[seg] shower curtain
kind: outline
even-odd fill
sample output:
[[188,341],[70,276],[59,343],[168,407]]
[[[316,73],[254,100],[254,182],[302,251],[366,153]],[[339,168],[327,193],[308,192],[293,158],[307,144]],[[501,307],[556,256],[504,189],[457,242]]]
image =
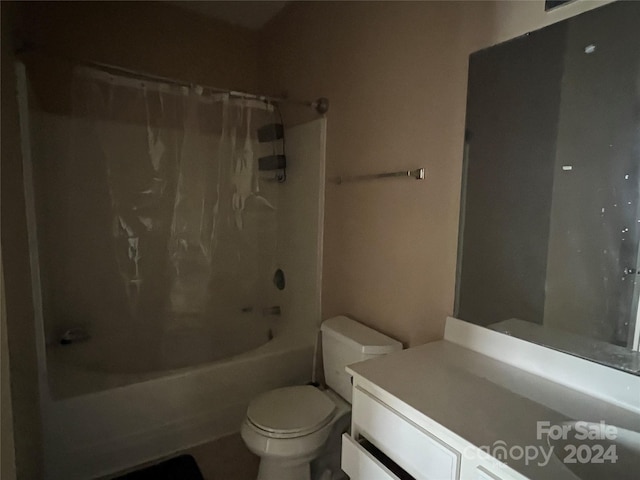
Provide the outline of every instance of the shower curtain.
[[[258,169],[258,157],[271,153],[272,145],[257,142],[257,128],[276,121],[273,105],[258,101],[233,98],[226,94],[212,94],[199,87],[182,87],[126,77],[84,67],[73,69],[69,158],[60,159],[53,187],[44,188],[44,203],[54,197],[44,230],[49,244],[49,282],[58,329],[84,323],[93,337],[107,336],[116,350],[126,345],[148,348],[150,357],[163,354],[152,346],[162,344],[165,337],[188,328],[199,328],[217,338],[215,358],[240,353],[228,335],[250,335],[259,311],[269,305],[274,292],[271,277],[274,270],[277,233],[277,183]],[[257,344],[268,340],[264,329],[259,329]]]

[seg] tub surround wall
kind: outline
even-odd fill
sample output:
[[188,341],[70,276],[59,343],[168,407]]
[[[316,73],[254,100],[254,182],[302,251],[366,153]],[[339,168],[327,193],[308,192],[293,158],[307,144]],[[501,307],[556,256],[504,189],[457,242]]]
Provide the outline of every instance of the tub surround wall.
[[[164,355],[160,359],[152,356],[154,345],[133,344],[128,351],[120,338],[100,334],[100,325],[91,325],[91,340],[72,345],[60,345],[51,334],[47,343],[47,383],[52,399],[62,399],[166,376],[168,370],[190,365],[199,366],[218,360],[224,360],[230,356],[229,352],[245,353],[266,341],[268,330],[276,337],[293,332],[314,335],[320,323],[320,292],[322,253],[323,186],[324,172],[325,118],[286,129],[288,176],[286,183],[279,184],[271,180],[274,172],[263,172],[264,182],[260,191],[271,188],[269,198],[275,198],[277,206],[277,237],[276,267],[283,269],[286,281],[285,289],[281,291],[268,284],[270,304],[281,306],[282,314],[264,316],[260,310],[268,304],[245,302],[256,310],[250,313],[240,313],[240,306],[227,316],[213,318],[221,324],[234,326],[227,331],[200,325],[166,332],[162,337]],[[41,138],[47,142],[46,148],[39,148],[49,159],[62,158],[70,154],[62,148],[65,136],[57,131],[69,121],[64,117],[52,117],[48,115],[31,114],[32,123],[49,125]],[[106,319],[112,328],[127,319],[115,317]],[[115,350],[122,354],[118,356],[99,354]],[[50,315],[57,319],[68,320],[67,315]],[[265,279],[275,272],[265,271]],[[73,305],[66,302],[62,302],[65,309]],[[128,326],[124,324],[121,330],[125,332]],[[55,331],[61,331],[62,323]]]
[[[131,188],[121,176],[115,179],[109,172],[123,157],[132,167],[130,174],[139,181],[148,181],[144,168],[147,157],[147,124],[128,122],[101,122],[97,125],[81,117],[78,107],[73,117],[40,112],[37,105],[30,105],[29,117],[43,305],[45,336],[49,353],[60,355],[85,367],[126,373],[138,369],[157,370],[213,361],[250,350],[266,342],[273,317],[262,316],[261,309],[275,304],[272,298],[277,291],[270,281],[276,244],[276,216],[264,211],[257,214],[249,205],[243,214],[245,221],[242,239],[261,238],[250,248],[237,248],[242,260],[215,252],[215,269],[201,265],[209,282],[209,286],[183,258],[178,259],[175,238],[165,226],[175,222],[187,225],[192,235],[200,221],[186,218],[183,206],[173,206],[171,193],[176,177],[165,173],[159,174],[168,183],[167,192],[154,199],[156,209],[149,213],[150,230],[144,230],[127,216],[127,198],[117,188]],[[162,156],[163,165],[181,165],[181,192],[174,196],[186,204],[184,192],[191,192],[190,200],[195,201],[200,191],[200,177],[189,173],[196,163],[202,172],[207,159],[215,157],[219,147],[219,129],[203,120],[196,128],[187,114],[177,128],[161,128],[159,136],[169,152]],[[138,237],[140,289],[138,295],[131,295],[132,287],[123,285],[123,277],[130,274],[125,258],[128,246],[111,231],[115,215],[131,224]],[[63,332],[76,327],[85,328],[92,340],[72,346],[59,346]],[[228,275],[215,277],[215,272],[233,272],[240,264],[248,278],[261,280],[260,286],[245,290],[238,280]],[[279,184],[262,182],[261,195],[278,208]],[[202,116],[208,120],[222,118],[222,109],[211,105]],[[256,128],[273,116],[251,108]],[[166,95],[163,102],[168,111],[183,99]],[[218,233],[219,252],[230,247]],[[253,145],[257,157],[271,150]],[[141,99],[142,95],[127,97],[117,90],[114,97]],[[124,205],[114,210],[111,202],[124,199]],[[108,138],[119,139],[119,147],[113,149]],[[244,307],[253,307],[253,312],[241,313]],[[208,306],[203,301],[207,296],[214,299]],[[218,182],[217,176],[209,174],[211,182]],[[228,110],[236,115],[237,111],[232,105]],[[217,353],[208,352],[213,344]],[[95,99],[87,95],[88,104]]]
[[327,120],[323,118],[286,129],[287,181],[279,185],[278,208],[278,233],[276,257],[279,266],[284,272],[286,285],[284,290],[276,292],[274,296],[278,304],[283,306],[282,320],[276,319],[276,330],[290,330],[317,331],[321,321],[322,246],[324,211],[324,182],[326,131]]
[[[238,431],[250,400],[262,392],[279,387],[306,383],[312,379],[314,343],[320,315],[321,228],[325,129],[324,118],[286,130],[290,165],[287,183],[281,186],[279,204],[288,206],[278,211],[281,222],[278,258],[287,278],[287,287],[281,293],[282,315],[273,318],[275,338],[256,350],[216,362],[171,371],[137,372],[124,368],[127,357],[117,371],[91,370],[87,362],[72,358],[64,362],[61,355],[74,352],[62,347],[55,356],[50,353],[48,360],[49,383],[55,388],[44,386],[42,396],[44,415],[46,479],[83,479],[117,472]],[[75,347],[90,348],[96,338]]]

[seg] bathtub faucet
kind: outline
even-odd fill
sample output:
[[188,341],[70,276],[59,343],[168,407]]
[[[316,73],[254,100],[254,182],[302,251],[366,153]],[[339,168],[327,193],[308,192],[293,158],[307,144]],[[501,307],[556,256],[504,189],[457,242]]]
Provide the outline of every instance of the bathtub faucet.
[[60,340],[60,345],[66,345],[78,342],[89,340],[91,337],[89,333],[83,328],[79,327],[75,327],[67,330],[61,335]]
[[275,306],[271,307],[265,308],[262,311],[263,316],[274,315],[281,315],[281,307],[279,306]]

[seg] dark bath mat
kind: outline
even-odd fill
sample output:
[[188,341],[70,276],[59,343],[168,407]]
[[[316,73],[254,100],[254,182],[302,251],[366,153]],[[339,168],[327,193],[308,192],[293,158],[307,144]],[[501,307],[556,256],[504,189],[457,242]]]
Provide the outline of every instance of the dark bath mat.
[[154,465],[113,479],[114,480],[204,480],[199,468],[194,458],[190,455],[182,455]]

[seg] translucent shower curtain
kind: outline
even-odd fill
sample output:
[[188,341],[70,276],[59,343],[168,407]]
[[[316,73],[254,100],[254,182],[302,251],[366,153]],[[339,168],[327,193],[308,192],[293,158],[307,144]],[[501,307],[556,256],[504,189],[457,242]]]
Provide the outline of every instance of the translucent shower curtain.
[[[101,337],[111,339],[101,346],[102,356],[112,357],[128,347],[141,353],[140,369],[154,369],[160,357],[179,347],[167,339],[191,329],[210,352],[206,361],[238,353],[268,341],[267,323],[260,313],[273,297],[272,275],[275,267],[278,185],[258,170],[258,157],[270,153],[271,145],[257,142],[257,128],[276,121],[272,105],[203,91],[202,87],[181,87],[129,78],[87,68],[77,68],[73,71],[71,126],[56,129],[69,131],[68,158],[60,158],[55,177],[43,176],[43,205],[60,195],[48,214],[46,206],[40,209],[46,232],[43,250],[48,258],[49,288],[54,307],[51,312],[56,333],[79,322],[86,325],[97,345]],[[108,368],[109,359],[100,358],[101,368]],[[56,128],[40,127],[42,133]]]

